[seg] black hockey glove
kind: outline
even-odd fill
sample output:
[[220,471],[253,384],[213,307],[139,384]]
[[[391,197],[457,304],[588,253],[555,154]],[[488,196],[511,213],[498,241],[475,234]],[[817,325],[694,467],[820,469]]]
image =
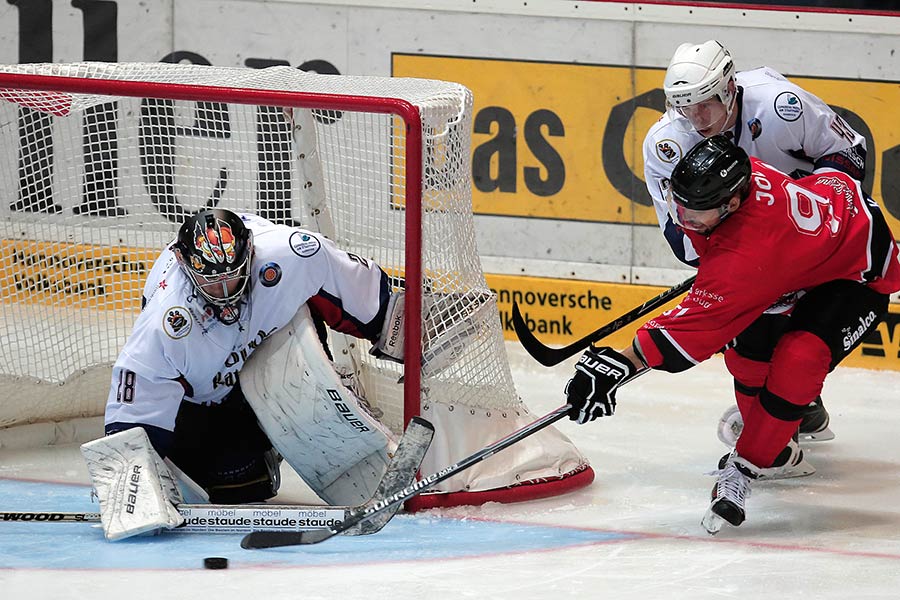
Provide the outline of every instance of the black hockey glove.
[[613,415],[616,407],[616,389],[639,373],[631,361],[618,352],[608,347],[597,347],[591,346],[582,355],[575,368],[575,373],[566,386],[567,402],[573,406],[569,412],[569,418],[582,424],[600,417]]

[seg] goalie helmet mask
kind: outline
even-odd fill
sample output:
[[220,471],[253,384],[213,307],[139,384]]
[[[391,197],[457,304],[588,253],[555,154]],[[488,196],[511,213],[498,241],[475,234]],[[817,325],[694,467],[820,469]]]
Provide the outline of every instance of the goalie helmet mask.
[[707,233],[731,213],[727,207],[736,193],[742,200],[748,192],[752,167],[747,153],[721,134],[703,140],[691,149],[676,166],[672,173],[667,192],[667,200],[673,220],[686,229]]
[[236,213],[223,209],[202,210],[187,219],[179,230],[174,249],[182,268],[187,274],[199,294],[217,309],[236,307],[248,287],[250,276],[250,264],[253,253],[252,234]]

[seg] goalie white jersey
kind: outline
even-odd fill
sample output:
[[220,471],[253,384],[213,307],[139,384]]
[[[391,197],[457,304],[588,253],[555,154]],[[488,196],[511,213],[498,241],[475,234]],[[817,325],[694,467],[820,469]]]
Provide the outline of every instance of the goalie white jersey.
[[[835,168],[861,180],[865,170],[865,139],[853,129],[823,101],[794,84],[772,69],[763,67],[754,70],[737,73],[735,77],[739,90],[734,110],[738,115],[732,133],[734,142],[751,156],[757,157],[786,174],[799,170],[809,172],[821,168]],[[685,154],[704,138],[695,131],[684,131],[673,123],[667,111],[650,129],[645,137],[643,149],[645,180],[663,233],[676,256],[683,262],[696,266],[697,254],[690,242],[669,218],[664,189],[673,169]]]
[[217,316],[216,310],[198,295],[170,249],[164,250],[151,270],[144,288],[144,308],[114,366],[106,411],[105,423],[143,424],[157,431],[172,432],[182,399],[200,404],[220,403],[237,382],[240,369],[257,347],[292,319],[302,304],[307,304],[334,329],[372,340],[379,336],[390,292],[388,277],[376,264],[341,250],[319,234],[275,224],[250,214],[240,217],[253,234],[254,249],[249,290],[236,313]]

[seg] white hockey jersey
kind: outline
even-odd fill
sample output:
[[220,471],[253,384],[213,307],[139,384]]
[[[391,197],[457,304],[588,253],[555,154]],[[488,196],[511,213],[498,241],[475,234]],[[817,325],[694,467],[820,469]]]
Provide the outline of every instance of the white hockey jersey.
[[[851,152],[835,157],[841,161],[851,161],[856,164],[844,165],[829,161],[825,164],[815,165],[817,160],[858,146],[864,151],[866,141],[826,104],[768,67],[736,73],[736,82],[739,88],[736,103],[737,119],[732,133],[734,142],[749,154],[788,174],[798,170],[812,172],[817,168],[837,168],[858,178],[865,171],[864,154]],[[683,262],[696,266],[698,256],[687,237],[676,227],[668,213],[664,187],[674,167],[691,148],[704,138],[696,131],[684,132],[673,124],[667,113],[649,129],[644,141],[643,151],[645,183],[652,198],[660,226],[675,255]]]
[[379,335],[390,290],[388,278],[377,264],[338,249],[332,242],[315,233],[275,224],[253,215],[239,215],[253,235],[254,249],[248,295],[236,321],[228,325],[219,320],[203,298],[195,293],[187,275],[180,268],[171,249],[164,250],[151,269],[144,288],[144,307],[114,366],[105,414],[107,429],[112,424],[137,424],[172,433],[182,399],[200,404],[221,402],[236,383],[239,370],[256,347],[289,322],[302,304],[307,303],[335,329],[373,340]]

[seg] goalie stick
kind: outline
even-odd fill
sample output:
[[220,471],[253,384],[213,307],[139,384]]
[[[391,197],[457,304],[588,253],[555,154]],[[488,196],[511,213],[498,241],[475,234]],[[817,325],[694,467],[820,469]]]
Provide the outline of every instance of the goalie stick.
[[520,311],[518,304],[514,302],[512,309],[513,325],[520,342],[527,352],[536,360],[543,365],[548,367],[555,366],[596,342],[611,334],[640,317],[661,306],[690,289],[697,276],[693,276],[642,304],[576,341],[560,348],[554,348],[547,346],[540,342],[530,330]]
[[[182,533],[244,533],[255,530],[285,530],[316,529],[346,518],[352,507],[341,507],[314,505],[268,504],[225,505],[218,504],[180,504],[175,507],[185,520],[185,525],[168,531]],[[87,512],[19,511],[0,511],[0,522],[13,523],[101,523],[100,513]]]
[[[348,507],[277,504],[255,504],[233,505],[209,504],[180,504],[175,507],[185,519],[185,524],[175,529],[165,531],[211,533],[244,533],[252,531],[271,531],[294,532],[306,530],[312,531],[342,522],[363,508],[379,500],[396,489],[413,481],[433,438],[434,428],[428,421],[415,416],[410,422],[373,497],[363,505]],[[52,512],[0,511],[0,522],[15,523],[101,523],[100,514],[91,512]],[[348,535],[368,535],[378,532],[394,516],[392,511],[358,524]]]
[[352,511],[350,516],[341,522],[328,528],[312,531],[258,531],[247,534],[240,543],[244,549],[254,549],[301,545],[317,544],[333,537],[367,520],[388,515],[388,519],[395,514],[400,504],[431,488],[435,485],[467,469],[477,463],[537,432],[566,416],[571,407],[567,404],[561,407],[452,465],[396,491],[390,495],[377,500],[374,498],[358,509]]

